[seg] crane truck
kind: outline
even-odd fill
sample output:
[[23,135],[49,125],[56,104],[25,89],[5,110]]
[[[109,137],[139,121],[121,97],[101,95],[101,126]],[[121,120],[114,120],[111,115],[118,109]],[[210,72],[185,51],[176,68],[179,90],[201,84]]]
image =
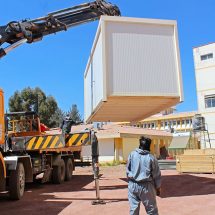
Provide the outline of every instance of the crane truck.
[[[82,145],[91,144],[91,141],[95,141],[95,136],[90,130],[78,133],[62,134],[48,134],[41,131],[39,118],[35,112],[21,112],[4,114],[4,98],[3,91],[0,89],[0,191],[9,190],[10,199],[18,200],[23,196],[26,182],[32,182],[39,174],[43,173],[42,181],[45,182],[50,180],[54,183],[61,183],[65,180],[70,180],[74,169],[74,158],[76,149]],[[45,36],[66,30],[71,27],[99,19],[101,15],[116,16],[120,16],[120,11],[117,6],[103,0],[96,0],[96,1],[83,4],[50,13],[46,16],[31,20],[13,21],[4,26],[0,26],[0,59],[17,47],[25,43],[32,43],[41,40]]]

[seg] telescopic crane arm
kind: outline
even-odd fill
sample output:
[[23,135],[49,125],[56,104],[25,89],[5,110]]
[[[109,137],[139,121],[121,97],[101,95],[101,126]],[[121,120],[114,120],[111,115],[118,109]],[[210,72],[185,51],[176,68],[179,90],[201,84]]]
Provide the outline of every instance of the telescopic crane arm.
[[[4,26],[0,26],[0,54],[0,58],[4,56],[15,48],[19,46],[24,43],[32,43],[37,41],[42,40],[43,37],[57,32],[64,31],[71,27],[99,19],[101,15],[116,16],[120,16],[120,11],[117,6],[103,0],[96,0],[96,1],[79,5],[54,12],[50,13],[46,16],[38,18],[33,20],[13,21]],[[2,49],[1,46],[5,44],[9,44],[10,45]]]

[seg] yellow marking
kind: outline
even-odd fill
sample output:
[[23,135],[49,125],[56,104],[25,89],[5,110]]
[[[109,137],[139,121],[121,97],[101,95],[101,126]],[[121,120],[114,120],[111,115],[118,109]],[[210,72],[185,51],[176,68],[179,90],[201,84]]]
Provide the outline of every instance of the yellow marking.
[[30,149],[28,150],[32,149],[32,147],[35,141],[36,137],[33,137],[29,142],[27,149]]
[[79,136],[79,134],[76,134],[72,135],[72,136],[69,140],[67,144],[68,146],[72,146],[72,145],[76,140]]
[[[82,134],[84,133],[79,134],[79,133],[77,134],[73,134],[68,141],[67,140],[66,146],[79,146],[83,145],[83,143],[85,140],[86,139],[87,139],[89,138],[89,134],[88,133]],[[76,140],[78,139],[80,135],[83,135],[79,141],[77,143]],[[89,140],[86,144],[87,145],[89,144]],[[76,144],[74,145],[73,144],[76,142]]]
[[43,137],[39,137],[39,138],[34,149],[39,149],[40,146],[44,138]]
[[42,149],[45,149],[49,143],[52,137],[53,136],[47,136],[43,138],[47,138],[45,142],[42,147]]
[[84,144],[89,145],[90,143],[89,138],[89,134],[87,134],[89,133],[85,134],[84,138],[85,136],[84,140],[87,139],[89,140]]
[[59,148],[63,147],[63,145],[60,141],[60,144],[58,146]]
[[88,138],[88,134],[84,134],[77,144],[75,145],[77,146],[81,146],[83,144],[84,140]]
[[55,145],[59,139],[59,136],[56,136],[54,140],[53,141],[53,142],[49,148],[55,148]]

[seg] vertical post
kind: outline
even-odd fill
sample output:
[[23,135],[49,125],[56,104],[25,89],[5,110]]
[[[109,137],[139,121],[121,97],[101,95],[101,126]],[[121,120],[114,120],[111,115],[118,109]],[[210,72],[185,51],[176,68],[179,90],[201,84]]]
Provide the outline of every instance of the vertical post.
[[104,201],[100,199],[100,195],[99,182],[99,151],[98,140],[94,132],[91,133],[92,151],[92,164],[94,176],[96,192],[96,200],[92,201],[92,205],[105,204],[105,202]]
[[208,139],[210,147],[211,149],[211,143],[208,129],[208,124],[205,123],[206,127],[207,125],[207,129],[206,132],[207,130]]
[[206,149],[206,143],[205,132],[203,130],[204,140],[204,149]]
[[161,138],[157,139],[157,153],[159,160],[160,158],[160,139]]
[[207,132],[209,143],[211,149],[211,145],[210,138],[208,130],[207,129]]

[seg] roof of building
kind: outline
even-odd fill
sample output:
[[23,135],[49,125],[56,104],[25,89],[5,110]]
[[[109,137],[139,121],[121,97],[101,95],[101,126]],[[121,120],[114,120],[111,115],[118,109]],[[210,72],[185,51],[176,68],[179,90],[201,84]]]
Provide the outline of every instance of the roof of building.
[[193,49],[194,49],[205,46],[213,44],[215,44],[215,42],[211,42],[197,46],[194,46]]
[[[73,126],[71,130],[71,132],[82,132],[88,129],[92,129],[96,131],[97,135],[97,137],[103,139],[112,138],[131,137],[139,137],[143,135],[150,137],[172,137],[172,133],[171,133],[167,131],[157,130],[142,128],[137,127],[120,125],[116,123],[111,123],[107,125],[103,125],[102,128],[98,129],[97,128],[93,128],[93,124],[83,125]],[[60,128],[55,128],[57,129],[52,129],[48,131],[46,131],[47,134],[51,134],[53,135],[57,134],[61,134],[62,132]]]
[[[111,123],[113,124],[103,125],[101,129],[95,129],[97,133],[98,138],[111,138],[130,137],[138,137],[142,135],[160,137],[172,137],[172,135],[171,133],[166,131],[156,130],[141,128],[136,127],[119,125],[115,123]],[[72,132],[82,131],[87,128],[93,128],[93,125],[82,125],[78,126],[74,126],[72,129]]]
[[188,117],[192,117],[199,112],[195,111],[191,111],[193,112],[182,112],[176,113],[165,115],[155,115],[141,121],[139,122],[144,122],[159,120],[173,119],[184,118]]

